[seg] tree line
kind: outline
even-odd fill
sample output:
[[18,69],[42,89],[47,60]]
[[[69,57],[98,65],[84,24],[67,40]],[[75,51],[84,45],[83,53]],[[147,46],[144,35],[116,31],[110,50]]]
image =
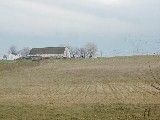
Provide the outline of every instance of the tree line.
[[93,43],[90,42],[88,43],[83,47],[79,47],[65,46],[68,47],[70,50],[71,57],[75,57],[86,58],[91,58],[96,56],[98,49],[97,45]]
[[[76,57],[87,58],[91,58],[96,56],[98,49],[96,44],[90,42],[88,43],[83,47],[74,47],[67,45],[60,45],[60,47],[68,47],[70,51],[71,57]],[[30,51],[30,48],[28,47],[24,47],[24,48],[20,50],[19,51],[15,45],[11,45],[8,50],[9,55],[10,54],[15,54],[13,55],[20,54],[23,56],[25,56],[29,55]]]
[[8,53],[11,54],[15,55],[18,54],[22,54],[20,55],[25,56],[29,55],[30,51],[30,48],[28,47],[24,47],[24,48],[20,50],[19,51],[15,45],[11,45],[8,50]]

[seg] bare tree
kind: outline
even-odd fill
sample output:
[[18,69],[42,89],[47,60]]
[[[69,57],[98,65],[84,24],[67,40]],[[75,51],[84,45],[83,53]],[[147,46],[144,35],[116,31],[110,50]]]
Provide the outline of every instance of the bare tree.
[[86,50],[85,48],[74,47],[68,46],[68,47],[70,51],[71,56],[74,57],[80,57],[85,58]]
[[59,45],[62,47],[63,46],[64,48],[64,46],[69,48],[71,56],[74,57],[82,57],[80,58],[92,57],[96,56],[97,50],[98,50],[96,45],[93,43],[89,43],[84,46],[86,47],[80,47],[82,48],[76,47],[75,47],[64,45]]
[[86,55],[91,58],[91,57],[96,56],[96,54],[98,50],[97,46],[93,43],[89,42],[91,43],[87,43],[85,47],[86,52],[87,54]]
[[3,60],[7,60],[7,55],[3,55]]
[[29,55],[30,51],[30,48],[28,47],[24,47],[23,49],[18,52],[23,56],[25,56]]
[[75,51],[75,55],[79,56],[80,58],[80,48],[77,47],[73,50]]
[[80,56],[83,58],[85,58],[87,54],[87,52],[85,48],[81,48],[79,49],[80,51]]
[[69,49],[70,53],[70,56],[73,57],[74,53],[74,48],[73,47],[68,45],[69,46],[65,46]]
[[17,54],[17,47],[15,45],[11,45],[8,50],[8,53],[15,54],[13,55]]

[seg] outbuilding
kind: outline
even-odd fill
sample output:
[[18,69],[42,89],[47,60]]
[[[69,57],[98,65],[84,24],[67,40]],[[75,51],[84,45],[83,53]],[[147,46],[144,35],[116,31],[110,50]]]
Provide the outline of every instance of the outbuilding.
[[70,58],[70,52],[69,48],[65,47],[47,47],[43,48],[32,48],[30,51],[29,55],[32,56],[37,56],[46,57],[61,58]]

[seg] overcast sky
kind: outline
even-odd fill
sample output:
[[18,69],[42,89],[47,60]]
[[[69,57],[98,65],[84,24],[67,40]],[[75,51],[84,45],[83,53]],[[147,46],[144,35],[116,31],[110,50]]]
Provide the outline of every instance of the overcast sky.
[[84,46],[88,42],[93,42],[98,45],[99,50],[99,54],[102,50],[104,55],[115,54],[130,54],[138,48],[141,53],[160,52],[160,0],[0,0],[0,54],[6,53],[8,48],[12,44],[16,45],[20,49],[24,47],[47,47],[58,46],[62,44],[80,47]]

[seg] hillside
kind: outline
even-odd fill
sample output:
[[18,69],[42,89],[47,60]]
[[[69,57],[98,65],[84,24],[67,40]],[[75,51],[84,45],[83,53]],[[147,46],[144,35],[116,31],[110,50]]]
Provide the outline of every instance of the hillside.
[[159,88],[160,78],[160,56],[135,56],[133,57],[119,57],[109,58],[87,59],[68,59],[46,60],[38,62],[34,61],[0,61],[0,119],[10,120],[25,119],[29,120],[54,119],[108,119],[145,119],[160,119],[160,92]]

